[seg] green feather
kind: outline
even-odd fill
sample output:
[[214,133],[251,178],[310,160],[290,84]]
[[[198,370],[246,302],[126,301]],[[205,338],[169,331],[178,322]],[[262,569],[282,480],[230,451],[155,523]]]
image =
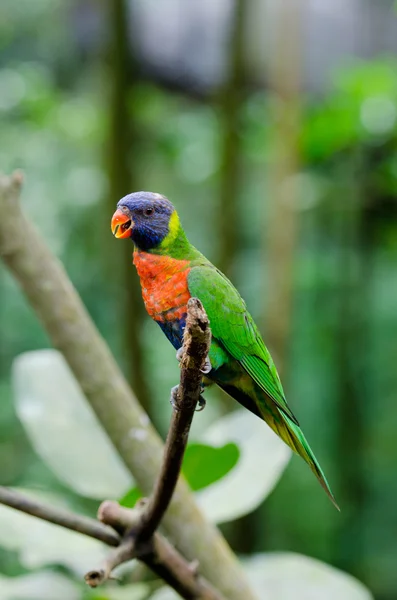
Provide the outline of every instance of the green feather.
[[228,393],[257,415],[262,417],[287,445],[307,462],[334,505],[338,508],[331,490],[322,470],[303,434],[296,419],[287,404],[283,388],[273,361],[252,318],[247,309],[244,301],[232,284],[224,275],[203,257],[198,254],[192,262],[192,267],[188,276],[188,286],[191,295],[200,299],[209,317],[213,340],[210,353],[210,358],[214,371],[210,377]]
[[247,309],[244,301],[232,284],[219,270],[209,264],[192,268],[187,279],[190,293],[201,300],[209,317],[213,336],[219,341],[235,360],[239,361],[241,365],[257,384],[294,423],[298,425],[297,420],[287,405],[283,389],[276,368],[255,324]]

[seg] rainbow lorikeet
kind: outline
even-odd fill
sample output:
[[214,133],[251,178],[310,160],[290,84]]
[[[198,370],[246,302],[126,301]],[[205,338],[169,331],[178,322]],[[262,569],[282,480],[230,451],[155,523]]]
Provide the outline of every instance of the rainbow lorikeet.
[[195,248],[189,242],[181,225],[177,212],[169,200],[160,194],[148,192],[138,192],[127,195],[119,201],[111,223],[112,231],[116,238],[131,238],[135,246],[133,260],[140,278],[143,298],[147,312],[158,324],[177,351],[182,347],[183,334],[187,312],[187,303],[190,297],[196,297],[202,302],[210,321],[212,341],[203,385],[215,383],[245,407],[264,420],[289,447],[306,461],[333,503],[337,506],[324,474],[305,438],[295,417],[288,406],[276,368],[244,301],[230,281]]

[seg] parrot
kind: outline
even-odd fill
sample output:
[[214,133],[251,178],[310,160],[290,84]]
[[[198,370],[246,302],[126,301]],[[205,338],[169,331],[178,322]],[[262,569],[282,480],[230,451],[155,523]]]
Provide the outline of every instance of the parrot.
[[203,388],[214,383],[244,407],[266,422],[270,427],[293,451],[304,459],[337,509],[339,508],[325,476],[301,429],[298,421],[288,405],[276,367],[258,329],[240,294],[227,277],[188,241],[177,212],[172,203],[164,196],[157,193],[142,191],[128,194],[119,201],[111,221],[112,234],[118,239],[131,239],[134,245],[133,259],[140,281],[143,299],[147,313],[160,327],[177,352],[177,358],[180,358],[189,299],[194,296],[200,300],[209,318],[212,335],[210,350],[203,372]]

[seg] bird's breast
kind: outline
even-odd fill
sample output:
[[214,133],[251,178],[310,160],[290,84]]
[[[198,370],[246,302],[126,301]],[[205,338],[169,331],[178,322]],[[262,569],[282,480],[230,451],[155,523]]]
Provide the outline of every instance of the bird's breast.
[[147,312],[155,321],[171,321],[184,319],[187,311],[187,303],[190,298],[187,279],[190,269],[190,261],[175,259],[167,256],[135,251],[133,259],[140,279],[143,298]]

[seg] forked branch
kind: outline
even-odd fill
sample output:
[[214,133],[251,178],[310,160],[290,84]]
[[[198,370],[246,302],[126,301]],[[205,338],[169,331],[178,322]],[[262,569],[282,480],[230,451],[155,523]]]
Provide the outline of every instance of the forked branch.
[[98,521],[43,504],[15,491],[0,486],[0,502],[21,511],[100,540],[111,546],[115,546],[100,566],[86,574],[85,579],[88,585],[96,587],[112,577],[112,572],[117,566],[134,558],[141,560],[145,564],[184,598],[199,600],[222,600],[223,596],[210,585],[198,572],[199,563],[189,563],[157,530],[173,496],[178,479],[195,409],[199,399],[201,388],[202,370],[209,350],[211,335],[208,318],[200,302],[194,298],[189,301],[181,366],[181,380],[178,392],[178,408],[173,413],[166,443],[162,466],[152,495],[149,499],[139,502],[135,509],[126,509],[115,502],[105,501],[98,511]]

